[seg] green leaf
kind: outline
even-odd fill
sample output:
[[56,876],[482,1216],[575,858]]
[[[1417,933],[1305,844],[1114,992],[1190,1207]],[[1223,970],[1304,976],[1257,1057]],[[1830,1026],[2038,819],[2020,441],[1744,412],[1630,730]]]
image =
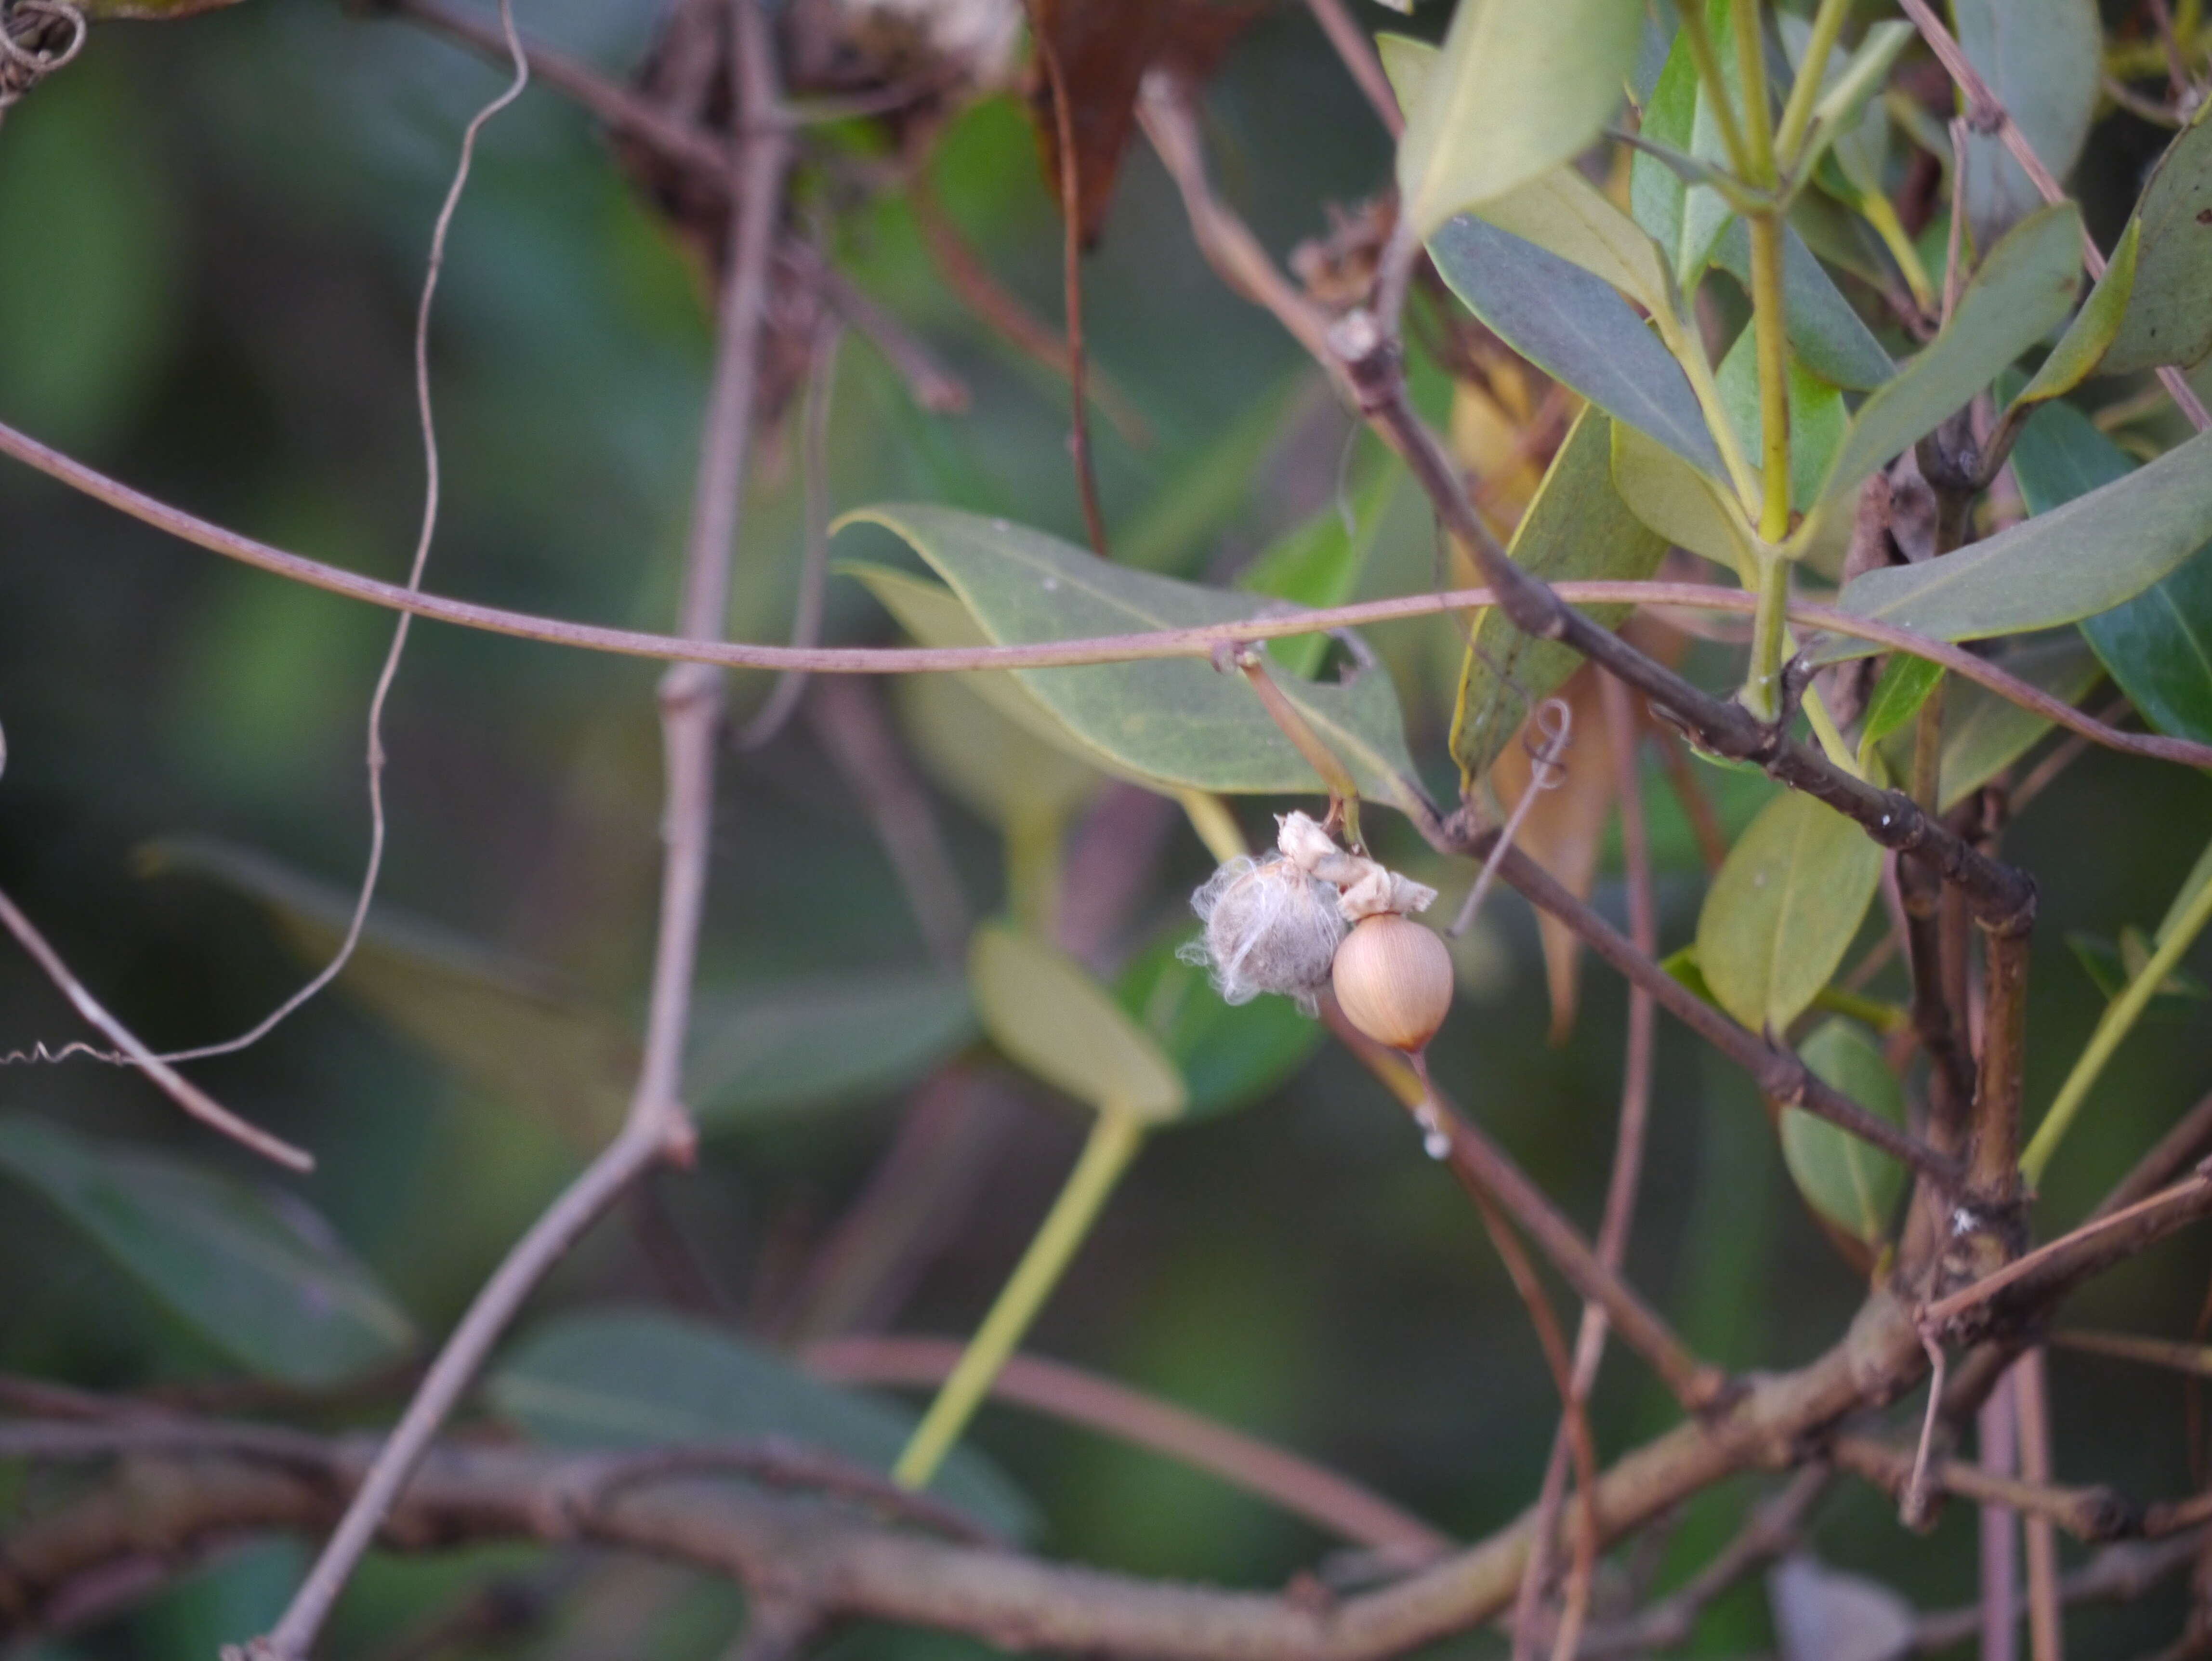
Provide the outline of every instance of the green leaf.
[[[1639,152],[1631,162],[1631,207],[1636,221],[1660,246],[1675,282],[1686,292],[1694,289],[1733,210],[1717,189],[1684,180],[1658,156]],[[1707,99],[1685,34],[1679,27],[1643,116],[1641,136],[1710,166],[1726,166],[1729,159],[1711,101]],[[1732,10],[1727,0],[1705,0],[1706,23],[1730,98],[1741,106]]]
[[1676,291],[1659,248],[1628,214],[1623,212],[1574,167],[1559,167],[1541,174],[1505,195],[1480,206],[1474,216],[1595,275],[1653,313],[1670,314],[1676,307]]
[[[1880,1247],[1908,1177],[1903,1164],[1845,1131],[1800,1109],[1784,1106],[1778,1126],[1785,1163],[1800,1191],[1814,1212],[1842,1232],[1871,1248]],[[1800,1047],[1800,1056],[1814,1075],[1887,1122],[1902,1129],[1906,1119],[1902,1091],[1875,1041],[1855,1022],[1837,1019],[1823,1023]]]
[[695,997],[685,1085],[686,1101],[703,1134],[748,1126],[775,1116],[877,1098],[919,1078],[972,1039],[976,1030],[964,984],[933,969],[871,970],[747,989],[702,988]]
[[1402,113],[1408,113],[1414,109],[1425,94],[1428,78],[1441,54],[1436,44],[1393,31],[1379,31],[1374,37],[1376,48]]
[[1915,33],[1911,24],[1897,19],[1874,23],[1840,65],[1832,67],[1815,106],[1803,153],[1796,164],[1797,178],[1808,177],[1832,144],[1855,127],[1866,104],[1883,86],[1899,54]]
[[[538,1327],[514,1348],[486,1381],[485,1392],[495,1410],[537,1441],[559,1447],[625,1449],[783,1439],[819,1448],[872,1469],[887,1472],[911,1432],[914,1419],[902,1408],[861,1391],[835,1386],[804,1373],[784,1358],[726,1331],[656,1311],[638,1309],[562,1317]],[[1027,1500],[993,1463],[968,1448],[953,1451],[931,1491],[1014,1539],[1035,1535],[1037,1517]]]
[[[553,977],[428,922],[378,905],[336,989],[479,1091],[544,1118],[580,1147],[599,1147],[622,1121],[637,1061],[637,1040],[623,1025],[580,1001]],[[336,952],[353,908],[354,895],[313,879],[257,852],[206,838],[166,839],[140,852],[139,868],[147,874],[179,873],[211,879],[258,904],[298,960],[319,968]]]
[[1626,424],[1615,424],[1613,433],[1612,481],[1618,494],[1637,519],[1666,542],[1698,554],[1738,574],[1752,569],[1753,547],[1751,532],[1727,486],[1688,465]]
[[238,1362],[266,1377],[305,1388],[331,1384],[398,1360],[412,1348],[415,1334],[407,1316],[313,1209],[287,1192],[253,1185],[183,1159],[87,1137],[27,1115],[0,1117],[0,1169],[40,1194],[167,1307]]
[[2136,274],[2124,318],[2100,365],[2106,373],[2123,373],[2166,364],[2192,367],[2212,354],[2212,121],[2207,120],[2212,102],[2203,105],[2158,164],[2144,189],[2135,218],[2141,229]]
[[1412,106],[1398,149],[1396,175],[1404,213],[1424,238],[1457,212],[1499,196],[1577,154],[1596,137],[1621,100],[1626,82],[1634,69],[1641,40],[1642,9],[1632,0],[1464,0],[1454,15],[1437,60]]
[[[1787,361],[1788,427],[1790,441],[1790,493],[1793,508],[1809,506],[1848,427],[1850,419],[1839,389],[1806,370],[1791,353]],[[1724,408],[1735,426],[1742,448],[1747,455],[1761,453],[1763,427],[1754,327],[1745,326],[1717,372],[1716,383]]]
[[1873,472],[1926,434],[1985,387],[2019,356],[2066,319],[2078,286],[2081,227],[2078,213],[2070,204],[2059,204],[2030,215],[1991,250],[1963,290],[1949,326],[1863,403],[1819,492],[1824,505],[1843,501]]
[[[2103,39],[2094,0],[1951,0],[1957,39],[1966,55],[2014,119],[2053,176],[2063,180],[2080,154],[2097,103]],[[1966,142],[1965,188],[1970,223],[1978,246],[1987,247],[2011,226],[2041,206],[2040,194],[1996,135],[1970,134]]]
[[1855,824],[1809,795],[1791,791],[1764,808],[1733,847],[1705,897],[1697,930],[1698,962],[1717,1002],[1745,1025],[1780,1034],[1805,1010],[1834,972],[1856,932],[1879,884],[1883,850]]
[[[1195,788],[1225,794],[1301,794],[1322,788],[1310,767],[1269,717],[1248,684],[1194,658],[1012,672],[1021,688],[1110,770],[1164,789]],[[1001,520],[930,505],[888,505],[854,511],[840,523],[877,523],[902,538],[942,576],[991,640],[1000,643],[1047,641],[1231,622],[1261,615],[1270,608],[1263,599],[1128,570],[1044,534]],[[1374,670],[1339,684],[1317,684],[1285,675],[1276,678],[1285,695],[1351,770],[1364,795],[1404,809],[1422,805],[1415,766],[1407,749],[1396,696],[1386,674]],[[903,590],[866,571],[860,574],[881,596],[915,597],[911,578]]]
[[1717,474],[1723,464],[1689,381],[1681,367],[1614,287],[1553,252],[1472,215],[1451,220],[1431,239],[1430,248],[1440,275],[1476,316],[1521,355],[1619,420],[1649,435],[1694,467]]
[[1942,676],[1943,666],[1899,652],[1891,657],[1869,697],[1861,729],[1862,750],[1877,744],[1912,719]]
[[[1633,516],[1612,484],[1612,422],[1595,408],[1585,410],[1556,455],[1514,536],[1508,553],[1518,563],[1549,581],[1600,578],[1637,580],[1650,575],[1665,553],[1665,541]],[[1582,660],[1566,647],[1530,639],[1493,606],[1478,615],[1462,669],[1451,748],[1467,781],[1479,778],[1511,740],[1533,708],[1565,682]],[[1608,628],[1619,624],[1629,608],[1593,606],[1589,614]]]
[[[1879,386],[1897,373],[1897,366],[1792,224],[1784,226],[1784,280],[1785,334],[1795,356],[1812,373],[1839,387],[1863,392]],[[1751,283],[1749,234],[1740,220],[1726,228],[1717,246],[1714,259],[1748,291]]]
[[2014,401],[2018,405],[2031,405],[2063,395],[2098,368],[2119,330],[2132,293],[2140,241],[2141,223],[2131,221],[2116,247],[2104,273],[2061,338]]
[[1681,947],[1662,960],[1660,966],[1673,978],[1703,1001],[1717,1007],[1719,1003],[1705,977],[1698,957],[1697,947],[1693,942]]
[[[1940,810],[1947,812],[2014,762],[2051,729],[2052,723],[1977,684],[1961,681],[1947,698],[1941,763]],[[2064,630],[2009,642],[1996,657],[1999,666],[2069,704],[2078,704],[2104,677],[2099,661],[2075,630]]]
[[995,922],[979,928],[971,944],[969,970],[975,1007],[991,1038],[1008,1057],[1048,1084],[1102,1112],[1121,1112],[1152,1123],[1174,1120],[1185,1110],[1190,1092],[1178,1069],[1106,989],[1073,958],[1032,936]]
[[[1237,587],[1310,609],[1325,609],[1349,602],[1373,550],[1392,497],[1409,477],[1392,459],[1370,469],[1365,481],[1345,503],[1333,502],[1271,544],[1238,575]],[[1270,653],[1292,673],[1309,679],[1320,670],[1330,643],[1328,636],[1312,635],[1270,642]]]
[[1266,1098],[1296,1073],[1322,1041],[1323,1028],[1300,1013],[1289,999],[1269,996],[1232,1007],[1214,991],[1204,970],[1177,958],[1177,939],[1169,938],[1142,952],[1120,976],[1115,992],[1123,1009],[1152,1037],[1188,1081],[1190,1098],[1186,1116],[1194,1119],[1232,1111]]
[[[2081,629],[2113,678],[2149,723],[2162,732],[2212,742],[2212,526],[2198,520],[2199,545],[2150,586],[2124,603],[2081,619]],[[2136,462],[2071,405],[2051,403],[2027,420],[2013,450],[2013,466],[2027,505],[2039,517],[2064,502],[2129,477]]]
[[[899,677],[892,692],[902,732],[934,780],[974,812],[1006,830],[1063,822],[1100,787],[1102,775],[1088,757],[1010,678],[1000,674],[1004,697],[1022,705],[1023,719],[1011,717],[1000,702],[978,691],[974,676],[933,673]],[[979,635],[955,597],[938,585],[914,582],[914,587],[935,591],[923,594],[921,604],[942,605],[960,625]],[[922,630],[909,623],[909,631],[921,638]]]
[[[2203,544],[2212,519],[2212,435],[2199,435],[2142,469],[1953,554],[1920,564],[1871,570],[1845,586],[1838,602],[1844,611],[1953,642],[2048,628],[2094,616],[2138,595],[2172,573]],[[1864,642],[1831,641],[1816,649],[1817,661],[1834,661],[1880,649]],[[2046,405],[2027,426],[2063,407]]]

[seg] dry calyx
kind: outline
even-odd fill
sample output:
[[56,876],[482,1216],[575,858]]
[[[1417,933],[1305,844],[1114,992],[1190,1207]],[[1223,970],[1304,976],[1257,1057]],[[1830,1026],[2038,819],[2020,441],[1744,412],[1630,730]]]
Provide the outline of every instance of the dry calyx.
[[1347,1019],[1376,1041],[1411,1053],[1422,1050],[1443,1022],[1452,998],[1454,970],[1443,941],[1407,914],[1426,910],[1437,891],[1340,846],[1322,826],[1302,812],[1279,817],[1278,854],[1261,861],[1244,855],[1224,863],[1192,898],[1205,927],[1203,936],[1182,950],[1186,960],[1211,965],[1215,986],[1228,1002],[1241,1005],[1263,991],[1291,997],[1308,1015],[1316,1013],[1317,994],[1332,984]]

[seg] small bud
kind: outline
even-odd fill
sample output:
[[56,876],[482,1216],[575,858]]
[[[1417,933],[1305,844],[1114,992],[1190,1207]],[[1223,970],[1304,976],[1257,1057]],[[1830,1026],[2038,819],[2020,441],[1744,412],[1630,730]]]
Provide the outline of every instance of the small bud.
[[1193,907],[1206,924],[1204,935],[1178,953],[1187,961],[1212,967],[1214,985],[1227,1002],[1239,1006],[1263,991],[1289,996],[1309,1015],[1316,1013],[1316,995],[1329,983],[1332,963],[1347,926],[1338,910],[1337,891],[1282,857],[1261,862],[1242,857],[1225,862],[1193,897]]
[[1445,1020],[1454,994],[1454,972],[1450,955],[1443,940],[1429,928],[1395,913],[1369,916],[1356,925],[1336,952],[1333,971],[1334,993],[1346,1015],[1359,1030],[1378,1042],[1410,1053],[1423,1050]]

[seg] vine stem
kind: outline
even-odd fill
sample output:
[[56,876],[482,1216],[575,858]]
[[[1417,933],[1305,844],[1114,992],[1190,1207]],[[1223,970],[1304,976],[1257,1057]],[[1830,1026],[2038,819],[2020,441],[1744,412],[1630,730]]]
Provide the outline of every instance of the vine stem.
[[2109,1006],[2021,1158],[2021,1171],[2030,1187],[2036,1186],[2108,1062],[2156,993],[2212,920],[2212,880],[2207,880],[2190,901],[2143,968]]
[[1139,1116],[1109,1105],[1099,1111],[1084,1149],[1049,1212],[892,1469],[893,1480],[908,1489],[923,1489],[933,1479],[1095,1222],[1107,1198],[1142,1146],[1149,1125]]

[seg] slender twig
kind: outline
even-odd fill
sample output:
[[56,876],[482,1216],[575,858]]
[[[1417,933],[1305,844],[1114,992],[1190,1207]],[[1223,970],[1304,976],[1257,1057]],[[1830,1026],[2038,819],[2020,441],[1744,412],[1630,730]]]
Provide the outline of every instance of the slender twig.
[[[2059,1596],[2065,1605],[2101,1601],[2128,1602],[2140,1597],[2166,1579],[2185,1570],[2203,1545],[2201,1536],[2191,1535],[2151,1543],[2124,1542],[2104,1547],[2081,1567],[2061,1578]],[[1914,1633],[1913,1653],[1945,1654],[1972,1637],[1982,1626],[1984,1611],[1977,1605],[1922,1615]],[[2021,1612],[2016,1601],[2008,1617],[2016,1621]]]
[[2183,1173],[2212,1150],[2212,1093],[2209,1093],[2182,1116],[2160,1141],[2108,1194],[2091,1214],[2091,1220],[2104,1218],[2146,1199],[2178,1180]]
[[1698,1617],[1713,1601],[1771,1561],[1790,1551],[1798,1540],[1809,1513],[1833,1482],[1833,1471],[1825,1464],[1814,1464],[1798,1473],[1781,1493],[1755,1507],[1738,1533],[1680,1588],[1633,1615],[1590,1629],[1577,1652],[1583,1661],[1600,1661],[1601,1658],[1643,1656],[1649,1651],[1680,1648],[1693,1636]]
[[1323,996],[1321,1010],[1332,1030],[1408,1110],[1417,1115],[1425,1134],[1442,1135],[1444,1157],[1462,1184],[1497,1202],[1582,1297],[1601,1305],[1625,1342],[1644,1357],[1682,1404],[1693,1414],[1710,1410],[1727,1394],[1726,1375],[1695,1356],[1642,1298],[1603,1262],[1572,1225],[1502,1149],[1417,1074],[1402,1054],[1369,1039],[1346,1019],[1331,997]]
[[[1656,1006],[1648,989],[1632,987],[1615,1142],[1606,1201],[1595,1246],[1600,1262],[1617,1272],[1621,1269],[1634,1218],[1648,1124],[1656,1037]],[[1657,924],[1649,846],[1637,765],[1638,729],[1632,702],[1619,682],[1601,677],[1599,681],[1620,805],[1632,942],[1647,957],[1657,956]],[[1547,1562],[1558,1508],[1564,1500],[1569,1445],[1565,1421],[1554,1439],[1540,1494],[1528,1565],[1524,1573],[1515,1615],[1516,1636],[1533,1618],[1548,1573]],[[1601,1305],[1585,1303],[1577,1334],[1572,1377],[1572,1397],[1577,1404],[1588,1402],[1601,1360],[1609,1325]],[[1575,1653],[1564,1622],[1557,1653]]]
[[[238,1116],[167,1065],[96,1000],[34,926],[4,892],[0,892],[0,921],[82,1018],[191,1117],[282,1165],[302,1172],[314,1169],[313,1155]],[[66,1045],[51,1051],[41,1046],[7,1059],[60,1060],[76,1050],[97,1056],[102,1053],[81,1045]]]
[[1083,323],[1081,262],[1085,207],[1072,98],[1052,33],[1044,18],[1032,12],[1030,37],[1046,74],[1054,118],[1060,199],[1063,224],[1063,283],[1068,377],[1072,391],[1071,449],[1086,531],[1093,551],[1102,557],[1110,557],[1089,435],[1085,384],[1085,348]]
[[1572,708],[1565,699],[1551,698],[1540,704],[1528,725],[1544,732],[1544,743],[1530,750],[1531,765],[1528,782],[1498,831],[1447,934],[1455,939],[1471,928],[1496,877],[1499,862],[1514,843],[1523,824],[1542,794],[1565,782],[1560,760],[1572,737]]
[[[802,478],[803,550],[792,631],[792,645],[811,648],[819,640],[828,570],[830,503],[828,482],[830,417],[837,360],[839,330],[827,329],[816,348],[803,414],[799,461]],[[775,738],[797,709],[806,685],[806,672],[794,669],[781,675],[753,716],[733,736],[732,741],[740,751],[759,748]]]
[[1308,0],[1309,9],[1330,44],[1394,141],[1403,134],[1404,120],[1395,94],[1370,39],[1352,16],[1343,0]]
[[871,342],[905,381],[915,403],[933,414],[958,414],[969,410],[973,399],[969,388],[894,315],[862,290],[807,242],[794,237],[785,240],[779,257],[814,287],[842,322]]
[[2067,1488],[1992,1472],[1970,1461],[1930,1457],[1923,1462],[1914,1451],[1874,1437],[1849,1434],[1835,1437],[1827,1449],[1836,1465],[1902,1499],[1917,1485],[1930,1495],[1946,1494],[1966,1500],[2002,1506],[2023,1516],[2045,1518],[2075,1537],[2093,1542],[2133,1536],[2145,1528],[2148,1512],[2106,1487]]
[[[2023,1519],[2033,1661],[2062,1661],[2063,1641],[2057,1549],[2053,1522],[2047,1515],[2030,1514]],[[2021,1473],[2025,1482],[2049,1487],[2052,1481],[2051,1427],[2042,1348],[2030,1348],[2014,1368]]]
[[[1242,1432],[1104,1378],[1054,1361],[1018,1354],[1011,1358],[990,1386],[993,1398],[1088,1428],[1208,1473],[1350,1542],[1382,1551],[1405,1567],[1435,1560],[1449,1549],[1449,1538],[1391,1502],[1336,1474]],[[937,1386],[955,1367],[965,1346],[950,1340],[867,1335],[824,1341],[807,1346],[800,1358],[810,1372],[840,1383],[878,1386]]]
[[[1284,638],[1486,607],[1502,603],[1500,592],[1487,587],[1427,593],[1303,611],[1256,603],[1250,618],[1190,628],[1007,646],[967,648],[796,648],[684,637],[569,622],[409,590],[274,547],[162,502],[0,423],[0,452],[140,521],[205,550],[325,592],[449,624],[564,647],[670,661],[772,671],[803,669],[822,673],[884,674],[1070,666],[1183,657],[1208,658],[1221,643]],[[1793,599],[1789,611],[1792,622],[1936,662],[2033,713],[2116,751],[2201,768],[2212,767],[2212,745],[2155,734],[2125,732],[2096,720],[1962,647],[1821,605]],[[1592,605],[1626,603],[1747,614],[1756,603],[1747,593],[1704,583],[1585,581],[1550,585],[1559,600]]]
[[2043,1341],[2051,1348],[2068,1349],[2175,1370],[2199,1378],[2212,1378],[2212,1346],[2078,1328],[2067,1328],[2046,1333]]
[[[1983,1616],[1979,1661],[2016,1661],[2019,1515],[2011,1508],[1986,1500],[1978,1506],[1979,1585]],[[1981,1406],[1977,1415],[1977,1461],[1981,1469],[1993,1479],[2015,1475],[2019,1442],[2015,1400],[2017,1372],[2008,1373]]]
[[[531,1226],[474,1299],[380,1449],[311,1571],[270,1634],[251,1648],[253,1661],[302,1661],[340,1592],[435,1434],[529,1293],[615,1199],[655,1162],[688,1155],[691,1136],[678,1095],[711,833],[719,689],[708,670],[685,665],[665,676],[661,698],[668,794],[660,916],[643,1058],[628,1116],[620,1134]],[[717,362],[709,395],[678,618],[685,636],[719,636],[723,627],[757,381],[760,337],[790,142],[780,128],[734,124],[731,155],[738,210],[732,216],[719,323]],[[754,0],[732,0],[731,30],[736,108],[768,113],[778,106],[769,33]]]

